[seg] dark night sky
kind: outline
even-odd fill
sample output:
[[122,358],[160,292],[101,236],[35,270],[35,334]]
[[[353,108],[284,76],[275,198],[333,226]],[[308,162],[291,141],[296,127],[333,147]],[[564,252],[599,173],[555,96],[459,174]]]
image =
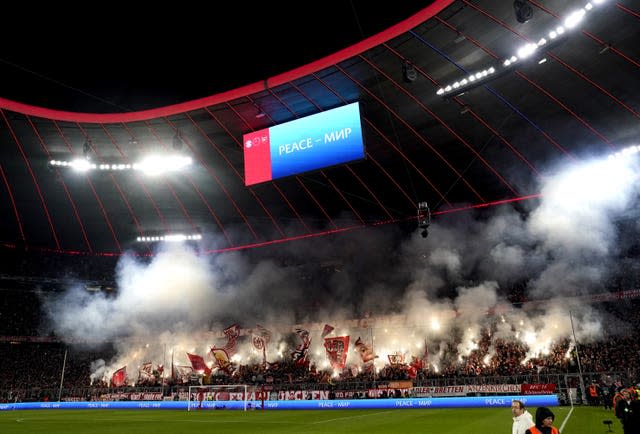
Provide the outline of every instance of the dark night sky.
[[4,42],[0,57],[0,97],[52,108],[76,111],[115,112],[151,108],[206,96],[260,80],[305,64],[353,44],[398,22],[427,6],[429,2],[414,1],[374,3],[364,0],[303,3],[296,3],[276,2],[258,6],[244,2],[228,5],[203,6],[199,4],[189,8],[179,5],[161,10],[156,6],[136,11],[111,4],[84,14],[79,10],[65,11],[49,5],[35,13],[27,8],[12,11],[10,23],[3,25],[0,34]]

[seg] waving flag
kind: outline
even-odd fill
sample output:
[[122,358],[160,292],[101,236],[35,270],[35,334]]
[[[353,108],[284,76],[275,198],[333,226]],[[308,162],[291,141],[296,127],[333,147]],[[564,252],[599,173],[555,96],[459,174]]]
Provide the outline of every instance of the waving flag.
[[266,365],[267,362],[266,357],[266,349],[267,345],[270,341],[271,337],[271,332],[264,327],[258,324],[252,332],[252,342],[255,348],[262,351],[263,355],[263,365]]
[[140,384],[152,383],[155,382],[155,377],[153,374],[153,368],[151,362],[145,362],[141,367],[138,372],[138,378],[137,383]]
[[397,351],[393,354],[388,354],[388,359],[391,365],[400,365],[404,364],[404,360],[405,358],[404,354],[399,351]]
[[350,336],[342,336],[340,337],[335,337],[325,338],[324,346],[325,346],[327,356],[332,367],[339,370],[344,369],[348,352]]
[[237,340],[240,335],[240,329],[238,324],[233,324],[222,331],[228,339],[227,344],[223,348],[228,356],[231,357],[236,353],[237,349]]
[[328,324],[325,324],[322,332],[321,337],[324,338],[335,329],[334,327]]
[[180,380],[184,384],[189,383],[189,378],[193,372],[193,368],[191,366],[181,365],[175,365],[172,369],[174,373],[176,380]]
[[193,370],[198,373],[203,373],[207,375],[211,374],[211,369],[207,367],[207,366],[202,356],[187,353],[189,359],[191,363]]
[[309,332],[310,331],[298,328],[297,327],[296,332],[302,341],[302,343],[297,346],[295,350],[290,353],[295,364],[300,366],[304,366],[308,365],[307,355],[308,351],[311,341]]
[[119,387],[125,385],[126,385],[127,375],[126,365],[114,372],[111,379],[111,383],[112,387]]
[[375,358],[379,357],[373,352],[372,346],[367,344],[358,337],[354,345],[360,356],[363,363],[363,372],[369,372],[373,371]]
[[270,341],[271,337],[271,332],[264,327],[258,324],[255,329],[252,330],[252,340],[253,344],[256,349],[261,350],[265,348]]
[[222,370],[229,374],[233,373],[235,367],[231,361],[227,352],[224,348],[219,348],[211,347],[211,353],[215,360],[216,365]]

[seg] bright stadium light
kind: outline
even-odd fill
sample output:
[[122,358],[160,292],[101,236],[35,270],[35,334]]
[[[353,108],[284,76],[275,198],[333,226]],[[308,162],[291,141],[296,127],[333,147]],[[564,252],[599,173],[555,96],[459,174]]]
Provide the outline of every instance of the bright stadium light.
[[140,162],[132,164],[118,163],[105,163],[95,164],[86,159],[75,159],[71,161],[59,160],[53,160],[49,161],[49,165],[53,167],[60,167],[64,168],[68,167],[79,172],[84,172],[96,170],[101,171],[124,171],[137,170],[149,175],[154,176],[161,175],[166,173],[179,171],[192,163],[192,158],[180,155],[169,155],[167,156],[153,155],[147,157]]
[[[496,78],[510,71],[520,64],[522,60],[529,59],[534,59],[539,60],[545,55],[538,50],[544,46],[546,50],[550,49],[561,41],[563,36],[567,36],[567,32],[574,29],[583,22],[589,12],[596,10],[595,5],[600,5],[607,0],[591,0],[582,7],[570,12],[564,19],[563,24],[547,32],[546,36],[539,39],[537,43],[532,42],[526,44],[518,49],[516,53],[502,61],[501,65],[496,65],[477,72],[472,72],[467,76],[448,84],[442,86],[436,92],[437,96],[446,97],[460,95],[469,90]],[[514,3],[523,4],[527,3],[523,1],[517,1]]]
[[564,26],[569,29],[571,29],[577,26],[583,19],[586,13],[586,9],[579,9],[575,11],[568,15],[564,22]]
[[157,155],[153,155],[147,157],[139,163],[133,164],[133,169],[141,171],[146,174],[154,176],[170,172],[178,171],[192,163],[191,158],[183,156],[177,155],[161,156]]
[[76,171],[81,172],[85,172],[96,168],[96,165],[92,163],[86,159],[75,159],[71,161],[51,160],[49,164],[55,167],[68,167]]
[[169,234],[150,236],[141,236],[136,238],[136,242],[176,242],[193,241],[197,241],[202,239],[202,235],[198,233],[191,234],[175,233],[167,233]]

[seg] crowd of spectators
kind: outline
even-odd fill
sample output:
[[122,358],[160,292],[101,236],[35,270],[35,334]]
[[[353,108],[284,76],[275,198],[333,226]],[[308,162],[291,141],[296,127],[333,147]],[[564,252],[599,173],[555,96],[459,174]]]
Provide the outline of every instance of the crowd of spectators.
[[56,282],[64,280],[79,280],[96,282],[113,283],[114,278],[113,271],[119,258],[115,256],[101,256],[57,254],[43,250],[24,249],[19,246],[0,245],[0,276],[20,277],[27,281]]
[[[284,359],[268,364],[239,365],[232,371],[214,371],[210,378],[196,380],[215,384],[248,384],[265,383],[289,385],[301,385],[305,384],[350,387],[349,384],[397,380],[411,380],[416,384],[433,384],[437,381],[461,382],[484,381],[493,377],[502,382],[517,381],[517,376],[528,376],[576,374],[580,367],[587,379],[601,382],[606,373],[615,372],[630,379],[640,378],[640,310],[639,300],[622,300],[618,302],[601,303],[627,327],[630,333],[617,333],[613,330],[604,330],[600,339],[575,345],[569,337],[555,341],[546,355],[530,356],[528,347],[523,341],[491,338],[494,330],[490,326],[482,331],[476,348],[468,354],[460,354],[455,344],[444,346],[424,360],[423,366],[413,372],[408,367],[410,362],[398,364],[387,363],[375,372],[349,366],[338,374],[329,369],[321,369],[313,363],[303,366]],[[108,381],[94,381],[90,378],[92,362],[103,358],[108,364],[115,354],[115,349],[109,344],[103,344],[101,348],[81,348],[65,344],[41,324],[42,315],[38,284],[27,283],[27,290],[16,284],[15,277],[45,275],[47,270],[58,268],[65,277],[76,278],[91,276],[107,279],[108,270],[113,270],[113,259],[104,260],[104,268],[95,269],[95,261],[81,258],[67,269],[69,261],[57,261],[56,256],[37,252],[23,252],[16,258],[10,255],[0,268],[0,282],[4,272],[11,271],[11,275],[3,275],[12,282],[0,288],[0,352],[0,401],[27,395],[29,390],[37,395],[59,388],[64,366],[63,390],[79,387],[109,387]],[[161,380],[147,385],[172,387],[183,382],[179,379],[167,379],[163,385]],[[525,300],[524,289],[517,287],[513,297],[514,306]],[[42,286],[47,284],[47,279],[40,276]],[[163,377],[170,376],[168,369]],[[138,373],[133,369],[133,378]]]
[[[395,380],[411,380],[418,385],[436,385],[438,381],[447,380],[455,384],[520,382],[519,378],[555,378],[561,378],[566,374],[577,373],[578,369],[575,351],[569,352],[570,342],[567,338],[557,342],[547,355],[525,360],[527,346],[517,341],[499,340],[493,343],[492,358],[487,360],[489,340],[484,338],[476,350],[464,357],[442,357],[438,369],[427,360],[424,366],[412,376],[407,364],[387,364],[377,372],[367,372],[347,366],[338,376],[330,369],[321,370],[314,365],[303,366],[284,359],[277,362],[264,364],[240,365],[232,372],[217,370],[210,377],[191,379],[194,384],[267,384],[299,387],[306,385],[339,386],[344,389],[364,384]],[[53,340],[49,342],[6,342],[0,344],[3,356],[0,360],[0,400],[6,400],[10,397],[23,396],[45,390],[51,391],[59,388],[64,364],[63,389],[82,386],[108,388],[108,381],[92,381],[90,367],[96,359],[110,360],[116,353],[110,345],[104,345],[100,348],[87,348],[81,349]],[[640,342],[638,334],[627,336],[610,336],[604,341],[582,344],[579,348],[582,371],[587,382],[593,380],[601,383],[605,378],[612,379],[610,372],[615,372],[614,377],[626,380],[640,378],[639,368]],[[166,371],[164,386],[184,385],[187,379],[169,379]],[[162,381],[154,381],[147,386],[163,386]],[[137,374],[134,367],[129,374],[134,380]]]

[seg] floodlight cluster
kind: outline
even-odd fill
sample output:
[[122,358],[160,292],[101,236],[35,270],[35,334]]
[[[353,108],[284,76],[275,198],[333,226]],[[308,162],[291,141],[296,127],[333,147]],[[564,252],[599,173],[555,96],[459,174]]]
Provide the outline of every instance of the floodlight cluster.
[[640,152],[640,145],[632,145],[617,152],[613,154],[609,155],[608,159],[610,160],[617,159],[626,158],[632,155],[636,154]]
[[202,239],[202,234],[186,234],[176,233],[174,234],[170,234],[154,236],[145,236],[137,237],[136,240],[138,242],[180,242],[193,240],[197,241]]
[[52,160],[48,163],[53,167],[67,167],[79,172],[86,172],[91,170],[106,171],[122,171],[135,170],[140,171],[148,175],[158,175],[170,172],[175,172],[193,163],[191,158],[179,155],[170,155],[166,156],[149,156],[137,163],[129,164],[108,164],[104,163],[98,164],[94,163],[87,159],[75,159],[70,161],[60,160]]
[[491,77],[506,72],[520,61],[530,58],[542,47],[557,41],[569,31],[575,28],[583,20],[587,13],[594,9],[594,5],[598,5],[603,3],[607,0],[591,0],[582,7],[574,11],[567,15],[562,25],[556,27],[548,32],[546,37],[542,37],[537,43],[528,43],[519,48],[515,54],[503,61],[502,65],[497,65],[469,75],[469,76],[437,89],[436,94],[440,96],[458,95],[467,89],[477,85]]
[[438,89],[437,94],[442,95],[445,93],[449,93],[476,81],[484,78],[495,73],[496,71],[494,67],[489,68],[472,74],[467,77],[453,83],[443,88]]

